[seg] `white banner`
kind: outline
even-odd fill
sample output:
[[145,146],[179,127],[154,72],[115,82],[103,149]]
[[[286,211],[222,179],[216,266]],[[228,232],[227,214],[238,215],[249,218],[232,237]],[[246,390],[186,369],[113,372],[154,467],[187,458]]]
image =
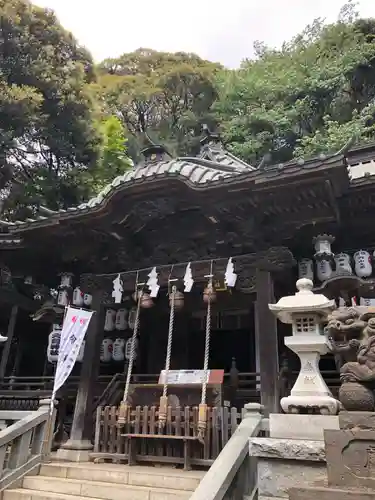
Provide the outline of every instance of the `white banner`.
[[61,332],[59,353],[54,382],[52,397],[52,401],[53,401],[57,392],[64,384],[71,372],[76,361],[90,321],[94,311],[73,308],[68,306]]

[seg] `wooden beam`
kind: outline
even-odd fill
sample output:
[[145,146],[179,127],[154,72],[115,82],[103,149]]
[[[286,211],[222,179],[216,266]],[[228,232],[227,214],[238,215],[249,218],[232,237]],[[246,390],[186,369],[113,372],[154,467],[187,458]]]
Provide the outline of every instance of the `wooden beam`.
[[255,306],[255,335],[257,362],[257,369],[260,373],[260,381],[261,403],[264,407],[266,414],[279,412],[279,392],[278,375],[279,371],[278,348],[277,321],[275,317],[269,309],[268,304],[274,302],[273,280],[270,271],[256,269],[256,288],[257,298]]
[[8,325],[7,334],[8,339],[5,343],[2,353],[0,364],[0,380],[4,378],[7,364],[9,357],[11,347],[14,335],[14,332],[17,319],[18,310],[18,306],[14,305],[12,308]]

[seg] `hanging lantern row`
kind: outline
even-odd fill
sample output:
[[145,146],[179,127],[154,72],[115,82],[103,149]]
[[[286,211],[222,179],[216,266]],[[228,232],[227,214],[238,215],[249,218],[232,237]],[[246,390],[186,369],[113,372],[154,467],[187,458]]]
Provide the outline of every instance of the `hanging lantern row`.
[[110,331],[117,330],[121,331],[129,329],[134,329],[135,318],[136,314],[136,308],[133,308],[129,311],[123,308],[118,310],[111,309],[107,309],[105,317],[104,327],[104,331]]
[[373,275],[373,271],[375,260],[375,251],[371,253],[366,250],[359,250],[352,255],[348,253],[342,252],[334,254],[331,249],[331,245],[335,239],[332,235],[318,235],[313,241],[315,248],[315,265],[313,259],[305,258],[298,262],[298,272],[299,278],[306,278],[314,281],[315,275],[318,281],[323,282],[338,276],[351,276],[355,275],[361,278],[369,278]]
[[[101,344],[100,351],[100,361],[106,363],[113,361],[114,362],[122,362],[126,359],[129,359],[131,344],[131,339],[125,340],[121,338],[117,338],[113,340],[110,338],[104,338]],[[61,334],[62,326],[55,324],[48,338],[47,354],[47,358],[50,363],[55,363],[58,361],[61,338]],[[77,358],[77,362],[82,362],[84,354],[85,345],[85,341],[83,341]],[[138,346],[138,339],[136,339],[136,350]],[[137,355],[135,351],[135,359]]]
[[[121,362],[125,360],[130,358],[131,342],[131,338],[125,340],[121,338],[116,338],[114,341],[110,338],[105,338],[102,342],[100,350],[100,361],[104,363],[108,363],[112,361],[117,362]],[[138,339],[136,339],[135,353],[134,356],[136,359],[137,355],[138,343]]]
[[[144,309],[151,308],[154,304],[152,299],[157,297],[160,287],[158,280],[157,268],[155,266],[148,275],[148,279],[146,283],[137,283],[135,291],[132,296],[133,299],[137,304],[140,297],[140,307]],[[227,263],[224,282],[227,288],[234,288],[237,280],[237,275],[234,271],[234,266],[232,258],[229,258]],[[117,304],[122,302],[123,284],[120,273],[113,281],[113,287],[112,296]],[[194,281],[191,267],[191,263],[187,263],[183,280],[184,284],[184,292],[189,293],[193,287]],[[212,302],[216,300],[216,293],[212,284],[204,290],[203,299],[206,303],[209,299]],[[183,293],[177,290],[174,297],[175,305],[176,309],[183,307]],[[173,281],[170,276],[169,282]],[[172,294],[169,290],[169,296]]]
[[[55,363],[58,361],[61,337],[62,326],[57,324],[52,325],[52,330],[48,337],[47,354],[47,358],[50,363]],[[77,362],[82,362],[84,354],[85,344],[85,339],[81,345],[77,358]]]
[[312,259],[305,258],[298,262],[298,270],[299,278],[306,278],[314,281],[315,275],[320,283],[337,276],[351,276],[355,275],[361,278],[368,278],[373,276],[373,264],[375,261],[375,250],[372,255],[367,250],[360,250],[354,253],[353,258],[350,254],[344,253],[335,254],[333,262],[325,260],[320,260],[315,263],[315,266]]

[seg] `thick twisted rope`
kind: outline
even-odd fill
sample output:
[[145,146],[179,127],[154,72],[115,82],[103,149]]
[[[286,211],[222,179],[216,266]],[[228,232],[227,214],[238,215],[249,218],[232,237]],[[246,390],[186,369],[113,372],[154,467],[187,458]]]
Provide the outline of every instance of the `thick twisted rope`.
[[168,334],[167,351],[165,367],[165,375],[163,391],[163,397],[167,397],[168,385],[168,378],[170,367],[172,344],[173,333],[174,325],[175,301],[176,286],[173,286],[172,289],[170,305],[170,310],[169,327]]
[[213,288],[212,283],[212,277],[208,285],[207,304],[206,329],[205,336],[205,344],[203,374],[202,392],[201,397],[201,402],[199,406],[198,427],[198,438],[203,444],[207,425],[207,410],[206,400],[208,377],[208,368],[210,345],[211,321],[211,304]]
[[125,387],[122,404],[126,405],[128,400],[129,390],[132,372],[135,355],[136,345],[136,339],[139,325],[140,309],[141,302],[143,291],[140,291],[138,297],[137,307],[135,320],[133,332],[131,342],[131,346],[129,359]]
[[170,299],[170,309],[169,326],[168,333],[167,350],[165,367],[164,374],[164,378],[163,393],[160,399],[159,418],[159,426],[161,429],[165,425],[167,417],[167,401],[168,383],[168,379],[170,367],[172,347],[172,343],[174,326],[175,302],[175,296],[177,289],[175,285],[172,288]]
[[205,339],[204,362],[203,369],[204,375],[202,387],[201,404],[206,404],[206,398],[208,378],[208,367],[210,347],[211,320],[211,294],[208,295],[207,310],[206,322]]

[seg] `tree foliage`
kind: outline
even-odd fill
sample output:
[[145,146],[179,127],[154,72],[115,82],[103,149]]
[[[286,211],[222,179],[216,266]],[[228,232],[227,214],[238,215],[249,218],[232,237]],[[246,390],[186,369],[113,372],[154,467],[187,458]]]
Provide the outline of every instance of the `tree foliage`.
[[358,19],[354,4],[350,2],[343,7],[337,22],[329,25],[318,19],[277,51],[258,41],[255,45],[256,57],[244,61],[238,70],[228,70],[188,52],[167,53],[143,48],[116,58],[107,59],[95,67],[90,54],[59,24],[53,12],[33,6],[26,0],[0,0],[0,192],[8,217],[23,217],[41,203],[55,209],[76,204],[92,196],[132,165],[129,156],[137,162],[146,136],[165,145],[174,155],[191,155],[197,152],[203,123],[214,129],[218,125],[228,148],[245,160],[256,164],[266,154],[270,162],[283,162],[299,156],[310,156],[339,149],[352,137],[363,143],[375,140],[375,19]]
[[10,213],[17,212],[28,205],[41,202],[56,208],[77,202],[80,198],[79,186],[74,180],[74,175],[96,163],[100,149],[100,135],[95,126],[95,107],[88,91],[88,84],[93,81],[95,73],[91,56],[87,51],[78,46],[72,35],[63,29],[51,11],[35,7],[25,0],[0,0],[0,149],[3,195],[6,199],[6,207]]
[[270,154],[270,161],[277,162],[289,160],[294,156],[310,156],[323,152],[338,150],[353,136],[360,142],[366,142],[374,139],[375,97],[375,20],[359,20],[351,4],[346,4],[336,24],[326,25],[319,19],[279,50],[270,49],[262,44],[256,44],[258,59],[245,61],[239,70],[223,72],[218,77],[219,98],[215,105],[218,120],[222,125],[224,135],[231,149],[237,154],[248,161],[257,162],[266,154]]
[[133,156],[137,155],[142,146],[142,138],[145,131],[157,142],[163,142],[176,155],[193,153],[196,149],[203,122],[213,123],[214,119],[211,112],[212,105],[217,97],[213,78],[220,69],[219,65],[203,60],[194,54],[180,52],[174,54],[154,51],[150,49],[139,49],[132,53],[123,55],[117,59],[108,59],[99,66],[99,91],[102,97],[108,103],[109,109],[120,118],[133,138],[132,144]]

